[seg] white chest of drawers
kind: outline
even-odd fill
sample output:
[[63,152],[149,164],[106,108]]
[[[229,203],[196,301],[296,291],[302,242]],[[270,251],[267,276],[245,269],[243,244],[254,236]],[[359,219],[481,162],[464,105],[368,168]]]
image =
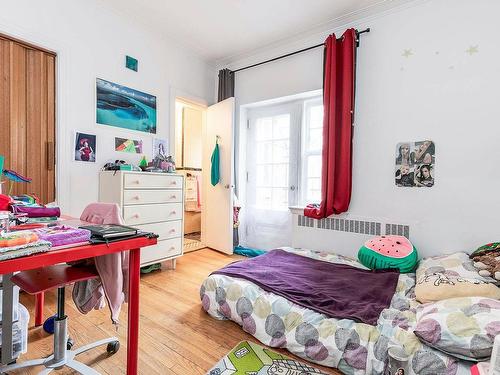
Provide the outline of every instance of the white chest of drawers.
[[172,260],[175,267],[175,259],[183,254],[184,184],[183,175],[174,174],[120,171],[101,171],[99,181],[99,202],[116,203],[121,207],[124,223],[145,231],[153,232],[159,235],[158,244],[150,247],[141,252],[141,266],[168,260]]

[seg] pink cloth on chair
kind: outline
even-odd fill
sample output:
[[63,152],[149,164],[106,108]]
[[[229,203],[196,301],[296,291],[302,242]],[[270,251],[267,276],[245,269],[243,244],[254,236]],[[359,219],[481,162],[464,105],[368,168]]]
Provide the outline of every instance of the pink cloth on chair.
[[[94,258],[94,262],[99,275],[99,279],[93,279],[76,283],[73,289],[73,299],[79,311],[85,314],[94,309],[100,309],[104,307],[106,297],[111,313],[111,319],[115,325],[118,323],[119,316],[123,302],[128,300],[128,251],[104,255]],[[85,208],[80,218],[83,221],[95,224],[123,224],[119,206],[113,203],[92,203]]]

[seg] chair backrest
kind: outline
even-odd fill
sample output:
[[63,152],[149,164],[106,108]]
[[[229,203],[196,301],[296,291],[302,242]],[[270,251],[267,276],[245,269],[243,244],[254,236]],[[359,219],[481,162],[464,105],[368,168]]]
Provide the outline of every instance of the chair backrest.
[[120,211],[120,207],[115,203],[90,203],[84,210],[81,215],[80,220],[91,223],[96,224],[123,224],[123,220]]

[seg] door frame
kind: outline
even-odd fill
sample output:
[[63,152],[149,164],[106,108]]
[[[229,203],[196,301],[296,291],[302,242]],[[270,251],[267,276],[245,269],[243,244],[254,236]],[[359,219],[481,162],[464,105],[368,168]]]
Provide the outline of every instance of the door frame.
[[[195,96],[174,87],[171,87],[170,92],[170,123],[169,136],[170,138],[169,142],[170,154],[175,156],[176,130],[175,121],[176,123],[176,102],[181,101],[201,109],[202,111],[202,128],[205,128],[207,119],[207,109],[209,105],[205,99]],[[201,243],[205,244],[205,228],[204,211],[202,206],[201,219]],[[202,191],[202,197],[205,196],[205,188],[203,182],[201,187]],[[204,179],[206,172],[202,169],[202,175]],[[202,141],[202,148],[203,146],[203,139]],[[203,149],[202,154],[203,156]]]

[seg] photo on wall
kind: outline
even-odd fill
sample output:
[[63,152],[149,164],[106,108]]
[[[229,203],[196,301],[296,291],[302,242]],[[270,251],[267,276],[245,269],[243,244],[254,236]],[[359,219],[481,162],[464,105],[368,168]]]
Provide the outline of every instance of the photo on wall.
[[163,139],[154,138],[153,141],[153,149],[152,147],[153,152],[152,159],[156,159],[154,158],[159,157],[163,160],[168,156],[168,145],[167,140]]
[[429,140],[424,141],[408,142],[398,143],[396,147],[395,164],[395,182],[398,187],[432,187],[434,183],[435,157],[435,143]]
[[121,152],[134,153],[138,153],[138,154],[142,153],[143,147],[142,149],[143,144],[142,140],[136,140],[123,138],[115,137],[115,151]]
[[96,122],[100,124],[113,126],[129,130],[133,130],[156,134],[157,116],[157,105],[155,96],[124,86],[101,79],[97,78],[96,83]]
[[74,161],[91,162],[96,162],[96,135],[88,134],[84,133],[76,132],[75,140],[74,155]]

